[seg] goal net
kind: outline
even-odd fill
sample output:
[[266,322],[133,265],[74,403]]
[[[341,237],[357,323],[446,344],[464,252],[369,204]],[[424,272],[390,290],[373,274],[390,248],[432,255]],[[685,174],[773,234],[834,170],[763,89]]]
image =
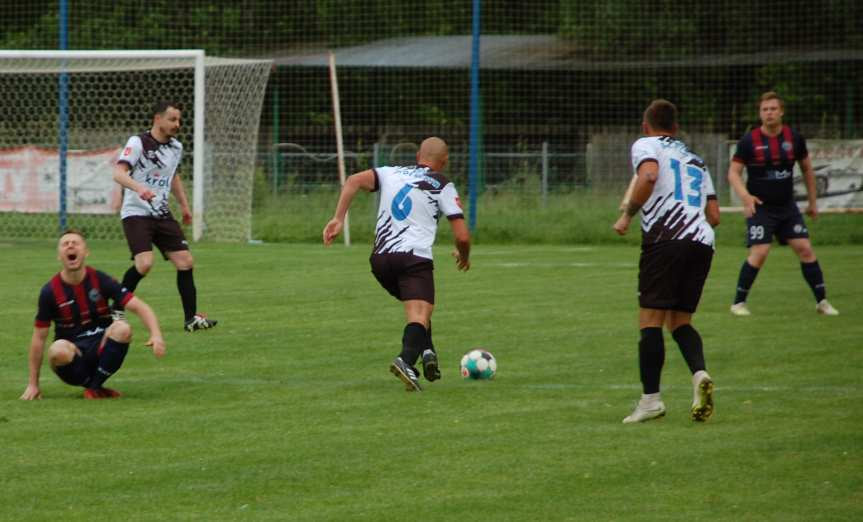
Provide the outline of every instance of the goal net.
[[[0,51],[0,237],[55,237],[60,227],[79,227],[91,238],[110,239],[123,238],[118,212],[122,192],[111,176],[117,155],[130,136],[147,131],[152,126],[150,111],[156,100],[172,100],[183,106],[181,131],[177,137],[184,145],[184,157],[179,169],[194,215],[193,228],[187,231],[188,237],[241,242],[251,237],[251,207],[260,114],[271,63],[267,60],[228,59],[204,56],[204,51]],[[173,201],[174,215],[180,216]]]

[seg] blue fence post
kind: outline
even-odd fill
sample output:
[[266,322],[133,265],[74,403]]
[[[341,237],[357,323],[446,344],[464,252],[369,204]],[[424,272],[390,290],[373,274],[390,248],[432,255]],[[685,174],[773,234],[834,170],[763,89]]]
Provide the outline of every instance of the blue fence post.
[[470,112],[469,179],[469,217],[468,224],[471,232],[475,231],[477,216],[477,200],[479,188],[479,178],[480,138],[481,120],[479,78],[481,15],[481,0],[473,0],[471,71],[470,76]]
[[[65,60],[61,60],[61,71],[59,77],[58,112],[59,119],[58,123],[59,185],[59,228],[61,232],[67,228],[67,162],[68,140],[68,120],[69,116],[68,97],[69,78],[65,68]],[[68,5],[67,0],[59,0],[59,48],[64,51],[68,49]]]

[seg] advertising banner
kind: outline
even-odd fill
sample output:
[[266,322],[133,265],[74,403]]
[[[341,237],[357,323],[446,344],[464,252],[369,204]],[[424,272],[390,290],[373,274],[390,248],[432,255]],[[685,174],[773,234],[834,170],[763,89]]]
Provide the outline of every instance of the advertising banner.
[[[0,149],[0,211],[26,212],[31,213],[57,212],[59,208],[59,150],[27,146],[11,149]],[[69,151],[67,155],[67,178],[66,201],[68,213],[104,214],[116,212],[120,206],[121,188],[112,180],[112,172],[120,148],[113,148],[90,151]]]
[[[817,200],[819,210],[836,209],[863,209],[863,140],[807,140],[807,147],[815,175]],[[795,164],[793,175],[794,185],[794,197],[801,209],[805,208],[807,201],[807,191],[799,164]],[[740,201],[732,189],[731,199],[732,205],[739,206]],[[731,144],[729,158],[733,156],[736,145]]]

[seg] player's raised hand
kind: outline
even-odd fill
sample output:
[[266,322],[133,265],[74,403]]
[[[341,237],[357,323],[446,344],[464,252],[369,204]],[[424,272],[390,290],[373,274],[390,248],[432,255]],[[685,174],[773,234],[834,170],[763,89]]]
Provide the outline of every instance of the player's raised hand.
[[28,385],[24,392],[20,397],[21,400],[37,400],[42,398],[41,392],[38,386]]
[[756,196],[749,195],[744,197],[742,201],[743,205],[743,212],[745,217],[748,218],[752,217],[755,213],[755,209],[756,205],[760,205],[764,203]]
[[627,231],[631,221],[631,217],[624,213],[618,219],[614,224],[613,229],[621,236],[625,235]]
[[149,340],[144,344],[152,349],[153,353],[157,358],[161,358],[165,355],[166,349],[164,341],[161,337],[151,336]]
[[343,222],[336,218],[332,218],[327,224],[323,230],[323,242],[325,246],[329,246],[333,241],[337,237],[341,231],[343,227]]
[[456,261],[457,269],[461,271],[468,271],[470,268],[470,264],[469,260],[463,259],[461,255],[457,249],[452,251],[452,255]]

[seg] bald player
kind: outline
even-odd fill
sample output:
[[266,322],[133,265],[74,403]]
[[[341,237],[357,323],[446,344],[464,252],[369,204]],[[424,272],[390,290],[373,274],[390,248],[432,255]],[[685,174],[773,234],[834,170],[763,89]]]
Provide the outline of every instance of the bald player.
[[416,165],[369,169],[350,176],[343,187],[334,216],[323,229],[323,241],[328,247],[342,230],[346,214],[357,191],[380,192],[380,197],[374,245],[370,259],[372,273],[383,288],[403,303],[406,318],[400,354],[390,364],[390,372],[404,383],[407,391],[421,391],[418,371],[414,365],[421,358],[425,380],[432,381],[440,378],[437,354],[432,341],[431,319],[435,300],[432,247],[435,240],[439,216],[446,216],[452,228],[455,242],[454,256],[458,270],[469,270],[470,238],[456,188],[442,173],[448,162],[448,146],[441,138],[429,137],[420,144]]

